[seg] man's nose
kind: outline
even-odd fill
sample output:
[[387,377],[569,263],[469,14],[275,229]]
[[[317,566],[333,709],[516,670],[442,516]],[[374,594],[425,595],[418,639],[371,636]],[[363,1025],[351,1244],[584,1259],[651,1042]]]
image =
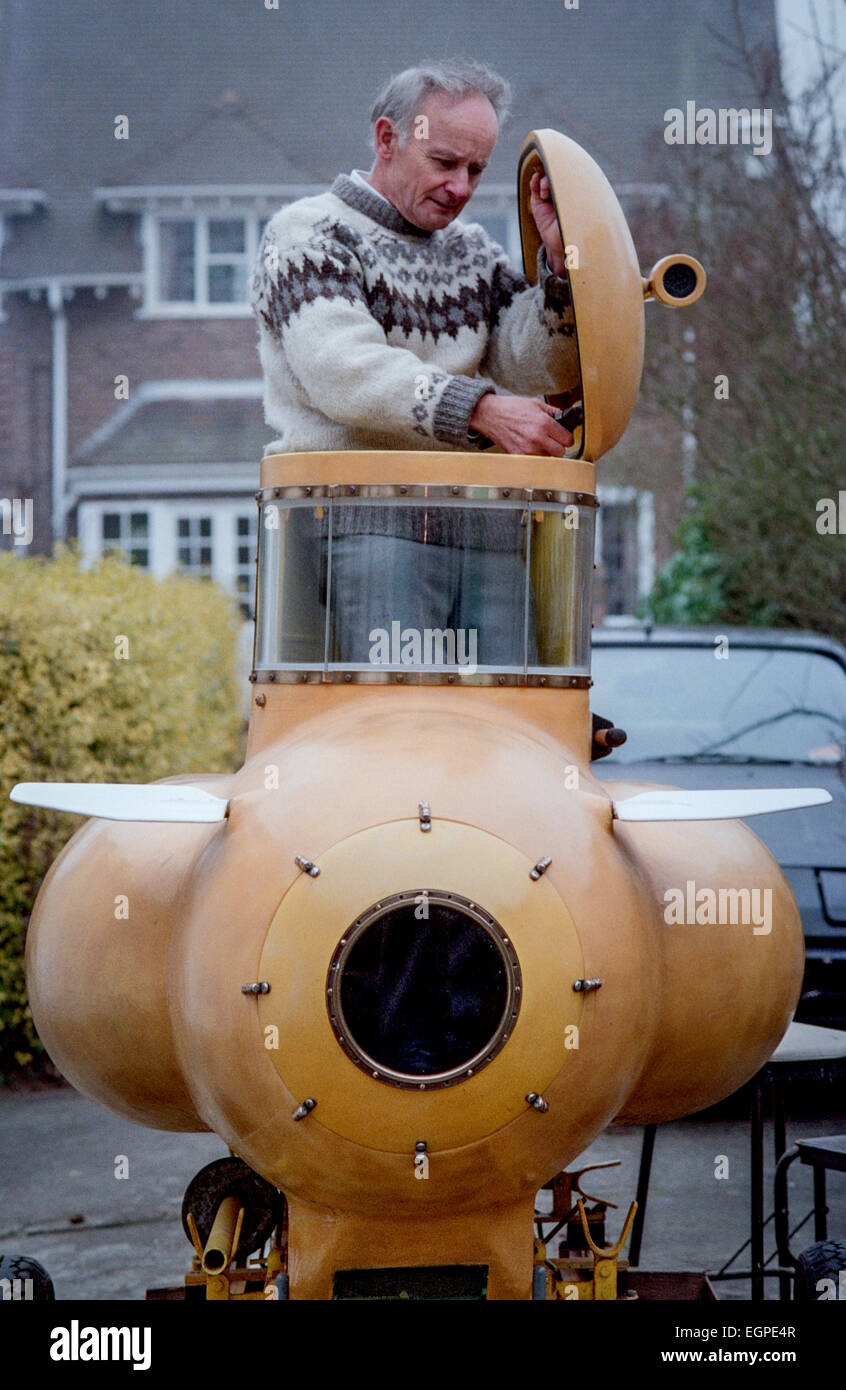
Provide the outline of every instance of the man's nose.
[[469,197],[471,190],[469,177],[466,171],[459,171],[452,174],[446,184],[446,191],[453,200],[458,201]]

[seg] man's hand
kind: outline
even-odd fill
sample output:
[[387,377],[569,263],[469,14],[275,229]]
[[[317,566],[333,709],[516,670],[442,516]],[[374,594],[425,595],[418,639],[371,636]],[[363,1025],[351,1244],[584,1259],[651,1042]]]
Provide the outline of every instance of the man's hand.
[[530,202],[532,214],[537,228],[546,250],[549,267],[553,274],[562,278],[566,275],[565,253],[551,192],[548,178],[537,171],[532,177],[530,183]]
[[507,452],[513,454],[563,457],[566,449],[574,444],[574,436],[554,420],[559,409],[538,399],[513,396],[501,396],[490,392],[480,397],[470,418],[470,428],[481,433]]

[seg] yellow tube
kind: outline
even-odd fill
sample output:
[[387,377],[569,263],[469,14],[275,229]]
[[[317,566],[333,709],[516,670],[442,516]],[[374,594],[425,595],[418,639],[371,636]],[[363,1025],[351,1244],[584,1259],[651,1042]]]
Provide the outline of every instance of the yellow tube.
[[241,1204],[235,1196],[229,1196],[223,1199],[219,1207],[203,1253],[202,1268],[207,1274],[217,1274],[227,1269],[231,1263],[235,1250],[236,1230],[242,1210]]

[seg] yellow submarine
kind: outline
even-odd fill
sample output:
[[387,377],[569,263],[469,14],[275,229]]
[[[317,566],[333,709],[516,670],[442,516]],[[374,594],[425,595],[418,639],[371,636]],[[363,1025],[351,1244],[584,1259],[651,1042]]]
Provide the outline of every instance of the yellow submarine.
[[[217,1132],[231,1154],[199,1175],[186,1195],[184,1222],[196,1253],[185,1287],[204,1297],[369,1297],[401,1270],[403,1288],[424,1297],[427,1277],[495,1300],[538,1297],[535,1195],[614,1121],[640,1125],[690,1114],[734,1092],[768,1060],[787,1028],[801,988],[804,937],[795,901],[773,857],[737,816],[827,800],[826,792],[689,792],[596,780],[589,765],[623,736],[590,713],[591,619],[597,460],[620,439],[634,407],[642,372],[645,298],[685,307],[703,293],[705,272],[691,256],[667,256],[644,279],[619,202],[597,164],[571,140],[549,129],[528,136],[518,171],[524,263],[531,278],[539,240],[529,208],[529,180],[538,169],[548,174],[565,245],[580,248],[569,270],[579,352],[581,387],[557,397],[575,441],[562,460],[481,452],[332,452],[268,456],[262,460],[255,657],[247,761],[233,776],[189,776],[144,787],[18,786],[14,798],[89,815],[47,874],[28,933],[27,966],[32,1015],[51,1058],[79,1091],[137,1123],[165,1130]],[[428,650],[388,643],[381,656],[340,640],[337,618],[349,596],[331,550],[346,512],[360,508],[421,509],[461,533],[496,522],[520,562],[511,638],[485,648],[485,588],[471,585],[463,626],[483,634],[474,662],[448,643],[448,614],[432,612]],[[769,934],[665,921],[665,891],[692,879],[729,892],[741,885],[773,894]],[[114,930],[117,894],[131,900],[132,931]]]

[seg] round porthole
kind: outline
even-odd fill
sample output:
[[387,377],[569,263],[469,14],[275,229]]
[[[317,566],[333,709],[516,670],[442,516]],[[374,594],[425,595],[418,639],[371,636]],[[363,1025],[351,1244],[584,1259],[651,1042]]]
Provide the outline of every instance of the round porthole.
[[327,980],[327,1004],[333,1031],[350,1059],[374,1078],[394,1086],[423,1090],[451,1085],[473,1075],[490,1062],[510,1037],[522,1000],[520,968],[514,948],[500,924],[474,902],[458,894],[434,889],[416,889],[392,895],[370,906],[347,930],[333,953]]

